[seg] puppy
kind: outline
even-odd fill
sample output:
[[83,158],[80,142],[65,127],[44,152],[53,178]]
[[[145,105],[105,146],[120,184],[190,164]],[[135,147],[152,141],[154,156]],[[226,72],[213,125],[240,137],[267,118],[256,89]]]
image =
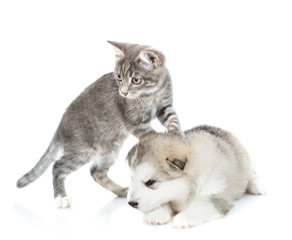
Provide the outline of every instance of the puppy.
[[209,126],[199,126],[185,132],[185,139],[173,134],[151,133],[140,139],[139,143],[132,148],[127,157],[127,161],[132,173],[132,180],[128,194],[128,204],[141,211],[145,214],[145,221],[151,224],[159,225],[168,223],[174,215],[172,226],[178,228],[188,228],[215,219],[219,218],[227,214],[233,206],[233,201],[239,198],[246,192],[253,194],[264,194],[264,190],[260,185],[258,181],[257,176],[252,170],[248,154],[237,138],[230,133],[222,129]]

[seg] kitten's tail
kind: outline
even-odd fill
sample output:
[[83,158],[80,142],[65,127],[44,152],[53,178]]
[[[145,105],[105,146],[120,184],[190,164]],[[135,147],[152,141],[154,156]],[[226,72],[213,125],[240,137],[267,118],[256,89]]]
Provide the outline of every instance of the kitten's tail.
[[62,145],[59,140],[58,135],[58,133],[56,133],[53,138],[48,148],[36,165],[27,173],[18,180],[16,185],[19,188],[25,187],[34,181],[44,173],[48,168],[51,164],[51,163],[55,161],[62,147]]

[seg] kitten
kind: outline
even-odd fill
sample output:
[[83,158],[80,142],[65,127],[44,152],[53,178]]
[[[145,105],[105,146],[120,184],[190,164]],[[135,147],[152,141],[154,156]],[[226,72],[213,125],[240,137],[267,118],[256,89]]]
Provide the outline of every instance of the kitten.
[[[120,186],[107,177],[107,172],[115,160],[123,143],[130,133],[139,138],[153,130],[149,122],[156,116],[164,126],[171,132],[181,133],[179,121],[172,105],[172,87],[170,75],[165,65],[165,56],[159,51],[150,47],[136,44],[122,43],[108,41],[116,50],[116,65],[114,71],[104,75],[88,87],[69,105],[62,118],[59,126],[48,148],[35,167],[17,181],[17,187],[22,188],[34,181],[54,162],[53,173],[54,196],[57,200],[58,207],[70,207],[71,202],[67,195],[64,184],[65,178],[71,173],[90,161],[94,162],[90,171],[95,181],[120,197],[126,197],[128,189]],[[57,155],[62,151],[62,157],[56,162]]]

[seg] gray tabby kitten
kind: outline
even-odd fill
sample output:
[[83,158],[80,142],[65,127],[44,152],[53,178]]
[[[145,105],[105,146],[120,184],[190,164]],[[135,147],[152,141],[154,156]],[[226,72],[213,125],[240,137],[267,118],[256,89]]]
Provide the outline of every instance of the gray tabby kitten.
[[[172,86],[170,76],[165,66],[165,57],[161,52],[148,46],[108,41],[117,50],[115,70],[103,76],[88,87],[71,103],[65,112],[58,128],[48,148],[35,167],[17,181],[17,187],[21,188],[31,183],[44,173],[51,163],[55,162],[53,168],[53,175],[54,197],[56,198],[58,207],[70,207],[71,202],[67,195],[64,184],[65,178],[71,173],[90,161],[94,162],[90,171],[95,181],[120,197],[126,197],[128,189],[120,186],[107,177],[107,172],[115,161],[123,143],[130,133],[139,138],[153,130],[149,122],[156,116],[169,131],[181,133],[180,124],[172,105]],[[63,154],[60,159],[55,161],[61,150]]]

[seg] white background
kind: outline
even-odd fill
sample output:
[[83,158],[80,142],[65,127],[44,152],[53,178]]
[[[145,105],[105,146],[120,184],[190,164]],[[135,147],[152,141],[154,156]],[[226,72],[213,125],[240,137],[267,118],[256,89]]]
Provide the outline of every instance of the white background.
[[[11,1],[0,1],[0,113],[1,159],[0,176],[1,180],[0,239],[65,239],[69,238],[88,239],[105,239],[110,236],[134,239],[157,237],[181,239],[222,239],[263,239],[268,238],[291,239],[292,196],[291,191],[291,153],[292,119],[291,115],[292,45],[292,14],[291,1],[248,0],[244,1],[123,1]],[[125,199],[115,199],[114,195],[96,184],[89,175],[89,165],[68,176],[67,189],[73,200],[73,209],[57,210],[54,205],[51,172],[51,168],[33,184],[21,190],[15,187],[16,180],[34,166],[47,147],[65,109],[83,89],[102,75],[113,70],[115,61],[113,49],[105,40],[120,41],[150,45],[164,52],[167,58],[167,66],[172,76],[174,88],[174,104],[184,130],[200,124],[210,124],[232,131],[248,149],[268,193],[264,197],[247,196],[236,202],[236,206],[227,217],[187,230],[175,230],[169,224],[165,226],[151,226],[144,223],[142,214],[128,206]],[[114,180],[125,186],[130,182],[124,158],[136,139],[131,136],[125,143],[117,163],[109,173]],[[158,130],[164,130],[158,124],[154,123]]]

